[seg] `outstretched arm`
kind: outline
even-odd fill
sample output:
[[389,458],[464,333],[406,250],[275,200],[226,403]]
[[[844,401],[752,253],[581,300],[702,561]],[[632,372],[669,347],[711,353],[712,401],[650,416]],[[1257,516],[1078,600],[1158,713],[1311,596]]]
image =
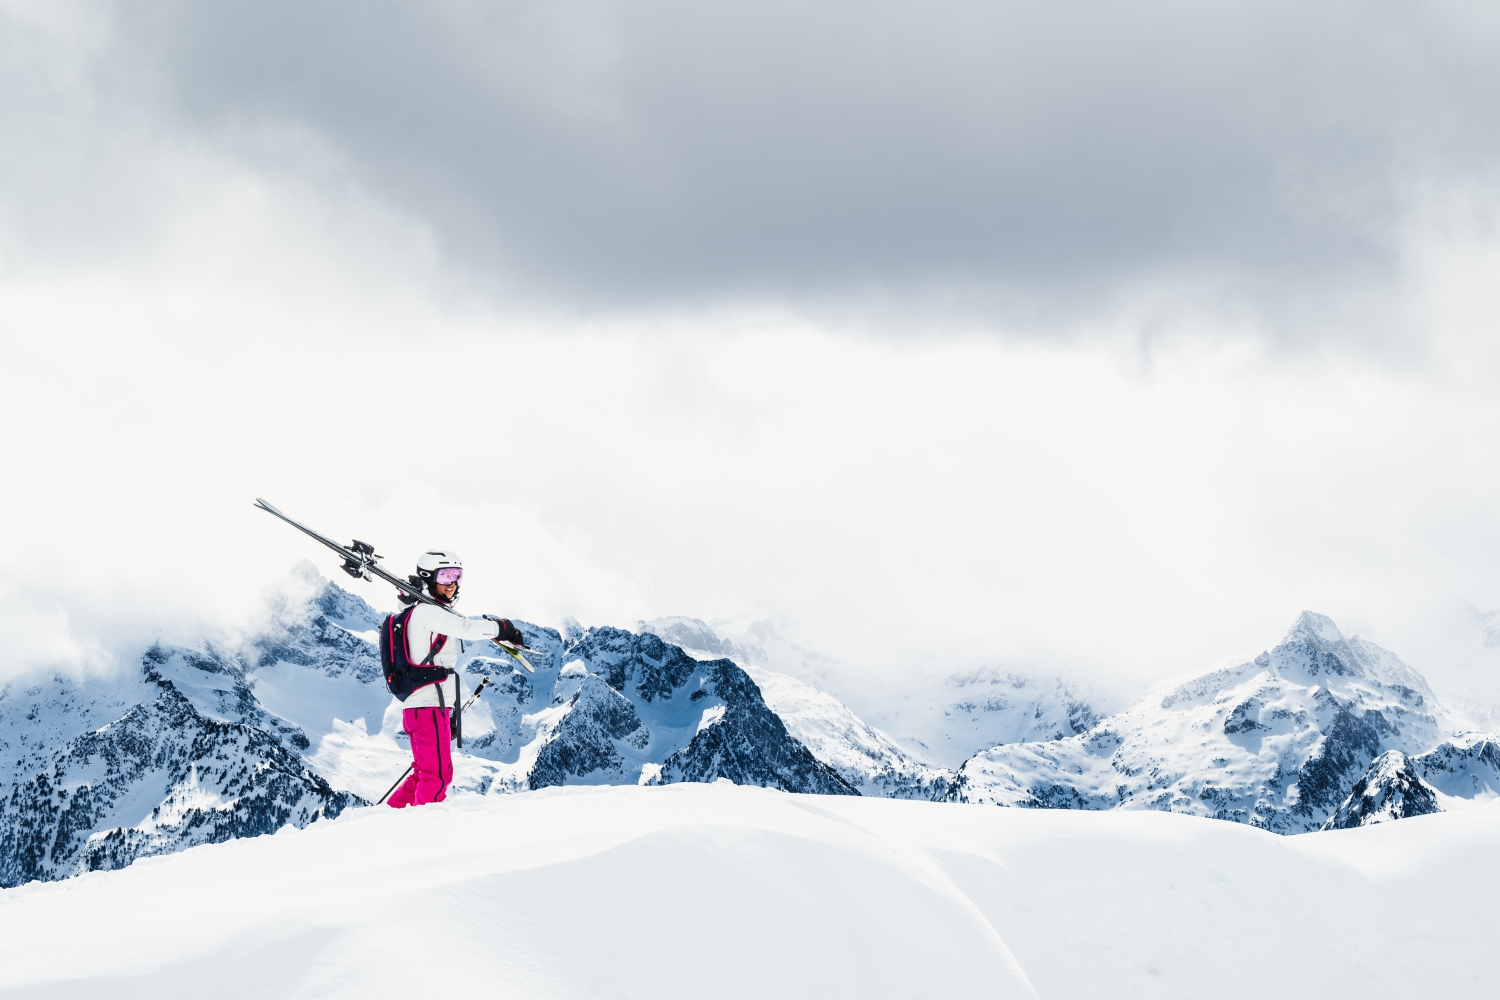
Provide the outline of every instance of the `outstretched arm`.
[[448,610],[427,604],[417,604],[412,615],[410,629],[419,632],[431,632],[465,640],[476,641],[501,637],[499,623],[488,619],[468,619]]

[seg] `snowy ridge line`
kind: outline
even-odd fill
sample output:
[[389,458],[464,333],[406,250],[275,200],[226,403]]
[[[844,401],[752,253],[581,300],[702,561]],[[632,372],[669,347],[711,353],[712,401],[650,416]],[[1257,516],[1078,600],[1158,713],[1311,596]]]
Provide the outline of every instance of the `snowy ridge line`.
[[[1242,663],[1159,687],[1125,711],[1098,720],[1071,688],[985,671],[955,679],[943,712],[965,731],[977,686],[987,690],[986,724],[1023,738],[981,749],[950,770],[886,734],[813,685],[745,661],[747,645],[694,619],[664,619],[629,630],[568,624],[564,632],[518,622],[533,652],[535,676],[472,643],[459,660],[466,691],[488,676],[493,687],[465,716],[465,747],[455,755],[455,796],[513,793],[559,786],[733,782],[790,791],[1058,809],[1149,809],[1182,812],[1293,833],[1489,803],[1496,798],[1493,742],[1453,737],[1464,721],[1394,654],[1357,638],[1345,639],[1329,619],[1305,612],[1278,645]],[[239,648],[153,646],[133,676],[86,684],[60,676],[11,681],[0,692],[0,886],[61,877],[191,846],[315,823],[378,796],[410,761],[398,710],[384,689],[371,636],[383,616],[303,563],[272,600],[267,621]],[[769,646],[775,636],[763,628],[755,640]]]

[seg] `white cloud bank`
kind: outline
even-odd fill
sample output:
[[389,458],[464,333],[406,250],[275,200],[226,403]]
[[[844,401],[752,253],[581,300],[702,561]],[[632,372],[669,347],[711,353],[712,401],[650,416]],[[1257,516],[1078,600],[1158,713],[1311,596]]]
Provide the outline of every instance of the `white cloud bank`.
[[14,4],[4,6],[6,151],[0,193],[0,441],[8,480],[0,507],[0,586],[16,611],[5,670],[128,654],[153,633],[245,619],[264,586],[304,556],[336,569],[311,543],[249,506],[258,495],[329,533],[374,541],[396,569],[433,543],[456,547],[470,564],[466,606],[538,620],[626,624],[660,615],[791,614],[811,642],[844,658],[820,680],[860,707],[927,672],[998,661],[1058,664],[1140,682],[1270,642],[1304,606],[1401,652],[1451,693],[1500,702],[1496,655],[1467,609],[1500,609],[1500,402],[1496,398],[1496,189],[1473,170],[1433,186],[1386,244],[1395,262],[1379,295],[1379,350],[1356,335],[1362,306],[1342,318],[1339,333],[1243,308],[1178,275],[1141,284],[1038,338],[966,311],[870,305],[902,299],[900,281],[839,311],[785,294],[712,296],[712,282],[615,309],[515,294],[459,259],[448,223],[379,180],[336,127],[313,117],[263,115],[199,124],[172,111],[170,74],[118,49],[123,13]]

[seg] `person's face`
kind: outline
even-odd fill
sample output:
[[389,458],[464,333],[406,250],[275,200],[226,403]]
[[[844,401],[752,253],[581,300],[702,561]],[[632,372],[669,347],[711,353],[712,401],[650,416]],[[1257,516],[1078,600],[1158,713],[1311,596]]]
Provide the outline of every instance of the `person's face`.
[[452,600],[458,588],[459,584],[455,583],[444,585],[438,584],[434,584],[434,590],[446,600]]

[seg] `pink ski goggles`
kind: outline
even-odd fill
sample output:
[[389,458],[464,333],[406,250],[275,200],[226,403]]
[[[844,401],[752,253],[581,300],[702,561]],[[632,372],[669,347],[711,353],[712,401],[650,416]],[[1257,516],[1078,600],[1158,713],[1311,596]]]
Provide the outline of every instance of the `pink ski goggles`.
[[458,583],[461,579],[464,570],[460,567],[444,567],[436,570],[434,576],[435,583],[440,586],[446,586]]

